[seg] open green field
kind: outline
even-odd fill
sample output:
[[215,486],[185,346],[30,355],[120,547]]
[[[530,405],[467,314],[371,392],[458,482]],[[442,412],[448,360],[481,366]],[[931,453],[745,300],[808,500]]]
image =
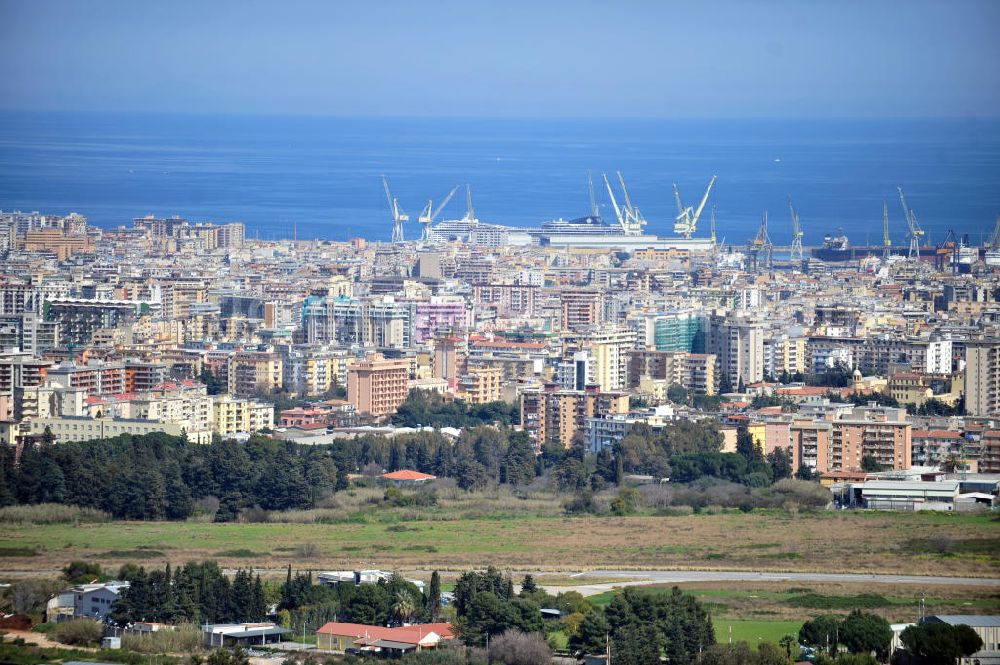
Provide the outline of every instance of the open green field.
[[723,643],[744,641],[753,646],[761,642],[777,643],[785,635],[797,636],[803,622],[799,621],[764,620],[725,620],[719,619],[714,622],[717,643]]
[[828,512],[791,514],[783,512],[724,513],[677,516],[575,517],[506,513],[457,518],[396,510],[354,516],[337,523],[104,522],[72,524],[0,524],[0,572],[52,571],[75,559],[90,559],[109,567],[130,561],[153,565],[214,558],[228,566],[252,566],[256,568],[349,568],[364,564],[410,570],[458,570],[490,564],[514,570],[571,571],[602,567],[643,569],[674,568],[928,574],[995,577],[1000,569],[1000,522],[990,516],[957,514]]

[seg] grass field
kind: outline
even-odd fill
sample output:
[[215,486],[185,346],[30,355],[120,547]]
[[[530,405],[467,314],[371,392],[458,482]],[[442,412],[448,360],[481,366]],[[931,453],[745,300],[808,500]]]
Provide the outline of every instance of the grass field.
[[[846,614],[854,608],[876,613],[892,623],[910,622],[916,618],[919,600],[923,598],[926,614],[1000,614],[1000,587],[935,586],[923,589],[916,585],[839,583],[811,584],[804,588],[801,583],[783,582],[703,583],[678,584],[684,591],[696,597],[712,615],[718,642],[728,642],[731,634],[733,642],[746,641],[753,645],[760,639],[776,642],[786,634],[796,635],[803,622],[822,614]],[[607,605],[619,590],[613,590],[591,597],[590,601],[598,605]],[[650,585],[636,588],[645,593],[670,593],[670,585]]]
[[545,516],[529,513],[480,514],[450,519],[438,514],[428,518],[414,512],[386,511],[332,524],[306,523],[217,524],[201,522],[116,522],[68,524],[0,524],[0,571],[52,571],[75,559],[89,559],[111,567],[132,560],[148,566],[199,559],[216,559],[228,566],[252,566],[256,568],[349,568],[363,564],[407,570],[458,570],[490,564],[509,569],[569,572],[597,567],[795,570],[994,576],[1000,568],[1000,522],[990,517],[952,514],[827,512],[790,514],[783,512],[724,513],[680,516],[584,517]]
[[745,641],[752,646],[756,646],[760,641],[776,643],[785,635],[797,636],[803,622],[799,621],[764,620],[725,620],[719,619],[714,622],[717,643],[728,643],[731,639],[733,643]]

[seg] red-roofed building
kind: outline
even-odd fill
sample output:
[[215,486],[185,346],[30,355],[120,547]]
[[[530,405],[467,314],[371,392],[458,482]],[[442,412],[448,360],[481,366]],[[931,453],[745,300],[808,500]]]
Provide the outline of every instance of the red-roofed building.
[[952,456],[960,457],[965,440],[960,432],[951,430],[913,430],[912,434],[911,455],[911,465],[933,466],[938,465]]
[[383,474],[382,478],[386,479],[398,487],[411,486],[417,485],[437,479],[434,475],[427,474],[412,470],[400,470],[398,471]]
[[316,631],[317,649],[332,651],[345,651],[348,647],[392,655],[436,648],[441,640],[454,639],[454,631],[449,623],[421,624],[391,628],[370,625],[335,622],[329,622]]

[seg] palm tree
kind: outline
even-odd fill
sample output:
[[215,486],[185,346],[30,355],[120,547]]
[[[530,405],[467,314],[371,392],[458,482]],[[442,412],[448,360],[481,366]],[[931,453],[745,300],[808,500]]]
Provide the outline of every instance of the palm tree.
[[405,591],[398,591],[391,609],[394,617],[398,619],[401,623],[406,623],[411,620],[416,611],[416,605],[411,594]]

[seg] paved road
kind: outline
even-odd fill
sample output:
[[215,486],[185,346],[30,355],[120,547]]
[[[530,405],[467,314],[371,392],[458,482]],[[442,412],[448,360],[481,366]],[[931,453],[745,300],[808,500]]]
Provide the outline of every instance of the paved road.
[[[552,592],[574,590],[585,596],[595,595],[616,587],[652,584],[702,582],[756,582],[851,583],[975,586],[980,587],[1000,587],[1000,579],[905,575],[787,572],[788,573],[732,571],[646,571],[596,570],[572,575],[580,580],[581,584],[570,586],[551,586],[548,590]],[[586,577],[611,578],[621,578],[622,582],[586,584]],[[544,576],[538,579],[544,586]]]

